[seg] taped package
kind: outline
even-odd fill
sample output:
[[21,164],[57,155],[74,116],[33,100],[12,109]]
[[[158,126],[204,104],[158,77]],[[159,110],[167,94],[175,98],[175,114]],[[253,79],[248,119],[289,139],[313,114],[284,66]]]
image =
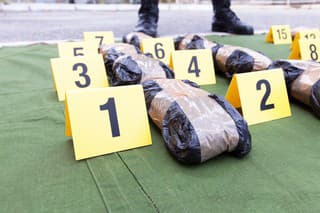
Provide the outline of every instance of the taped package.
[[139,84],[147,80],[154,79],[168,78],[170,79],[174,78],[174,74],[172,70],[166,65],[162,62],[142,54],[135,54],[133,55],[123,55],[116,59],[112,68],[112,74],[110,75],[111,85],[116,86],[120,85],[124,85]]
[[311,107],[314,113],[320,118],[320,64],[316,62],[311,61],[293,60],[276,60],[271,64],[270,69],[277,68],[281,68],[283,69],[288,91],[289,94],[295,99]]
[[134,46],[129,44],[119,43],[115,43],[117,44],[112,44],[104,45],[106,44],[101,45],[99,49],[101,54],[103,55],[104,61],[105,66],[108,77],[111,77],[112,73],[112,68],[115,60],[119,57],[123,55],[132,55],[140,53],[140,52],[141,51]]
[[123,36],[122,41],[125,43],[131,44],[135,46],[136,48],[141,49],[141,43],[142,39],[145,39],[154,38],[150,36],[141,32],[131,32]]
[[161,129],[164,141],[167,148],[173,157],[178,161],[189,164],[196,164],[201,163],[221,154],[221,153],[228,152],[238,157],[244,157],[251,151],[251,138],[246,121],[242,117],[226,100],[219,96],[211,94],[199,88],[197,88],[192,84],[185,83],[179,80],[171,79],[157,79],[143,82],[144,92],[149,116],[157,126]]
[[177,50],[200,49],[210,49],[218,45],[218,44],[207,39],[202,36],[194,34],[187,34],[187,35],[174,38],[174,43],[176,51]]
[[233,74],[238,73],[243,73],[263,70],[267,69],[272,62],[268,57],[258,52],[247,48],[235,46],[218,44],[219,43],[212,42],[205,38],[197,35],[188,35],[184,37],[179,37],[175,39],[175,45],[176,49],[211,49],[214,63],[215,67],[215,70],[221,72],[229,78],[231,78]]

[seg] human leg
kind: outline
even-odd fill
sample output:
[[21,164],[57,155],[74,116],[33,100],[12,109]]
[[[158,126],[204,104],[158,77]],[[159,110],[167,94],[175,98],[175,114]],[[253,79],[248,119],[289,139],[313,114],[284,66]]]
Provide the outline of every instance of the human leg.
[[237,34],[241,34],[250,35],[254,33],[253,27],[242,22],[230,8],[231,2],[231,0],[211,0],[212,2],[214,14],[212,24],[212,31],[223,32],[225,32]]
[[140,8],[138,12],[138,22],[134,29],[134,31],[138,32],[142,32],[153,37],[157,37],[157,26],[159,14],[159,10],[158,5],[159,0],[141,0],[141,4]]

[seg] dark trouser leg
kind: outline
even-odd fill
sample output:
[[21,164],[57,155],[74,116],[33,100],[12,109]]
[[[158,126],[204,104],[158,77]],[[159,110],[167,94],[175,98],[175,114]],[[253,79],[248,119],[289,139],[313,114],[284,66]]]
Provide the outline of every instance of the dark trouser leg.
[[237,34],[243,34],[250,35],[254,33],[253,27],[242,22],[230,8],[231,0],[211,0],[212,2],[214,14],[212,24],[212,31],[223,32],[225,32]]
[[141,0],[141,4],[140,8],[138,12],[138,18],[139,16],[138,22],[134,29],[134,31],[138,32],[142,32],[149,35],[153,37],[156,37],[157,33],[157,26],[159,14],[159,10],[158,5],[159,0]]

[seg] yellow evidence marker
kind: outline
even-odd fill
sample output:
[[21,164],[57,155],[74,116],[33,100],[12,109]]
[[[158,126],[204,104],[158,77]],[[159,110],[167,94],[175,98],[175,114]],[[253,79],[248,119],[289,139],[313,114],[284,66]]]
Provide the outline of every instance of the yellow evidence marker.
[[96,43],[95,41],[91,41],[89,42],[61,42],[57,44],[58,48],[59,56],[60,58],[69,57],[82,56],[95,55],[99,54],[97,50]]
[[58,96],[58,101],[64,101],[66,91],[72,89],[94,88],[103,87],[108,87],[108,83],[104,64],[103,60],[102,55],[97,55],[95,56],[74,57],[66,58],[55,58],[51,59],[51,67],[53,78],[54,84],[56,88]]
[[300,39],[298,43],[298,45],[293,46],[293,48],[291,52],[290,51],[289,59],[294,59],[311,60],[315,61],[320,62],[320,39]]
[[309,40],[320,39],[320,30],[318,29],[311,29],[309,30],[302,30],[298,32],[297,33],[295,36],[291,46],[291,49],[297,48],[294,46],[299,46],[299,40],[302,39]]
[[94,41],[96,42],[96,46],[97,50],[102,44],[110,44],[114,43],[114,35],[112,31],[97,31],[93,32],[83,32],[84,41]]
[[143,90],[141,85],[133,85],[131,86],[124,86],[104,88],[100,88],[81,90],[69,90],[66,94],[65,108],[66,130],[66,136],[72,136],[75,155],[76,160],[79,160],[92,157],[119,151],[131,149],[143,146],[151,145],[151,137],[146,108]]
[[266,37],[266,42],[270,43],[279,44],[288,44],[292,43],[291,31],[289,25],[273,25],[269,30],[269,31]]
[[173,70],[175,74],[175,79],[183,79],[181,80],[187,79],[195,82],[200,85],[214,84],[216,83],[214,65],[213,66],[212,54],[209,49],[201,49],[199,50],[183,50],[173,51],[171,56],[170,65]]
[[147,39],[142,39],[141,46],[140,48],[143,53],[148,53],[152,54],[153,58],[158,59],[167,65],[169,65],[170,61],[171,53],[175,50],[174,47],[174,43],[172,38],[149,38]]
[[249,125],[260,123],[285,117],[291,116],[291,114],[285,82],[282,69],[275,69],[271,70],[238,74],[234,74],[226,94],[226,99],[236,108],[241,108],[243,116],[247,121]]

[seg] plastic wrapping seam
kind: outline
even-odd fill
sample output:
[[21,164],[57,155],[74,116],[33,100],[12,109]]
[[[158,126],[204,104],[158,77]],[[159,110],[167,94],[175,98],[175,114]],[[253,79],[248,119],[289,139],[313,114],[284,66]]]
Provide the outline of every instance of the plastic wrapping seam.
[[164,71],[166,76],[166,78],[170,79],[174,79],[175,77],[174,73],[167,65],[160,61],[159,62],[160,68],[161,66]]
[[225,45],[218,44],[217,45],[211,48],[212,56],[214,64],[214,66],[215,70],[221,72],[219,73],[224,73],[223,71],[219,69],[216,59],[216,55],[217,55],[219,49],[223,47]]
[[142,75],[142,71],[136,62],[132,58],[131,56],[125,56],[119,57],[114,63],[113,67],[113,71],[111,77],[111,83],[113,86],[126,85],[138,84],[140,82]]
[[175,50],[179,50],[179,46],[182,41],[185,37],[186,36],[177,36],[179,37],[175,37],[174,40],[174,44]]
[[143,53],[144,55],[150,58],[153,58],[154,59],[153,55],[150,53]]
[[184,83],[196,88],[200,88],[200,86],[196,83],[186,79],[187,80],[182,80],[183,83],[184,81]]
[[310,100],[310,104],[312,108],[314,113],[320,118],[320,80],[319,80],[312,86]]
[[289,62],[285,60],[276,60],[272,62],[272,64],[267,68],[269,69],[282,68],[284,75],[287,87],[289,88],[291,84],[304,70],[299,68],[295,66]]
[[125,40],[127,39],[123,38],[123,42],[125,42],[133,45],[138,49],[140,49],[140,40],[138,36],[137,35],[133,35],[130,40]]
[[144,81],[142,85],[143,87],[145,99],[146,104],[147,108],[148,111],[154,98],[162,89],[155,81],[151,80],[146,80],[148,81]]
[[166,146],[170,152],[174,157],[174,158],[183,163],[192,164],[196,164],[201,163],[201,152],[200,143],[198,137],[194,128],[183,111],[177,103],[173,102],[169,108],[162,122],[162,133]]
[[244,52],[240,50],[234,50],[231,55],[227,58],[226,63],[226,70],[227,70],[226,74],[228,78],[231,78],[233,74],[237,73],[241,73],[250,72],[253,70],[254,62],[254,58],[245,52]]
[[235,150],[230,153],[234,155],[234,156],[239,157],[243,157],[247,155],[251,150],[251,136],[248,127],[247,123],[235,108],[228,103],[225,99],[217,95],[211,94],[209,96],[219,103],[232,118],[234,121],[236,125],[238,134],[239,134],[239,141],[237,146]]
[[193,35],[193,36],[190,42],[186,45],[186,49],[190,50],[191,49],[205,49],[204,40],[203,38],[197,35]]
[[104,62],[106,70],[107,76],[110,77],[112,76],[112,68],[114,63],[116,59],[125,54],[122,54],[124,53],[119,52],[112,48],[108,51],[108,55],[107,53],[104,58]]

